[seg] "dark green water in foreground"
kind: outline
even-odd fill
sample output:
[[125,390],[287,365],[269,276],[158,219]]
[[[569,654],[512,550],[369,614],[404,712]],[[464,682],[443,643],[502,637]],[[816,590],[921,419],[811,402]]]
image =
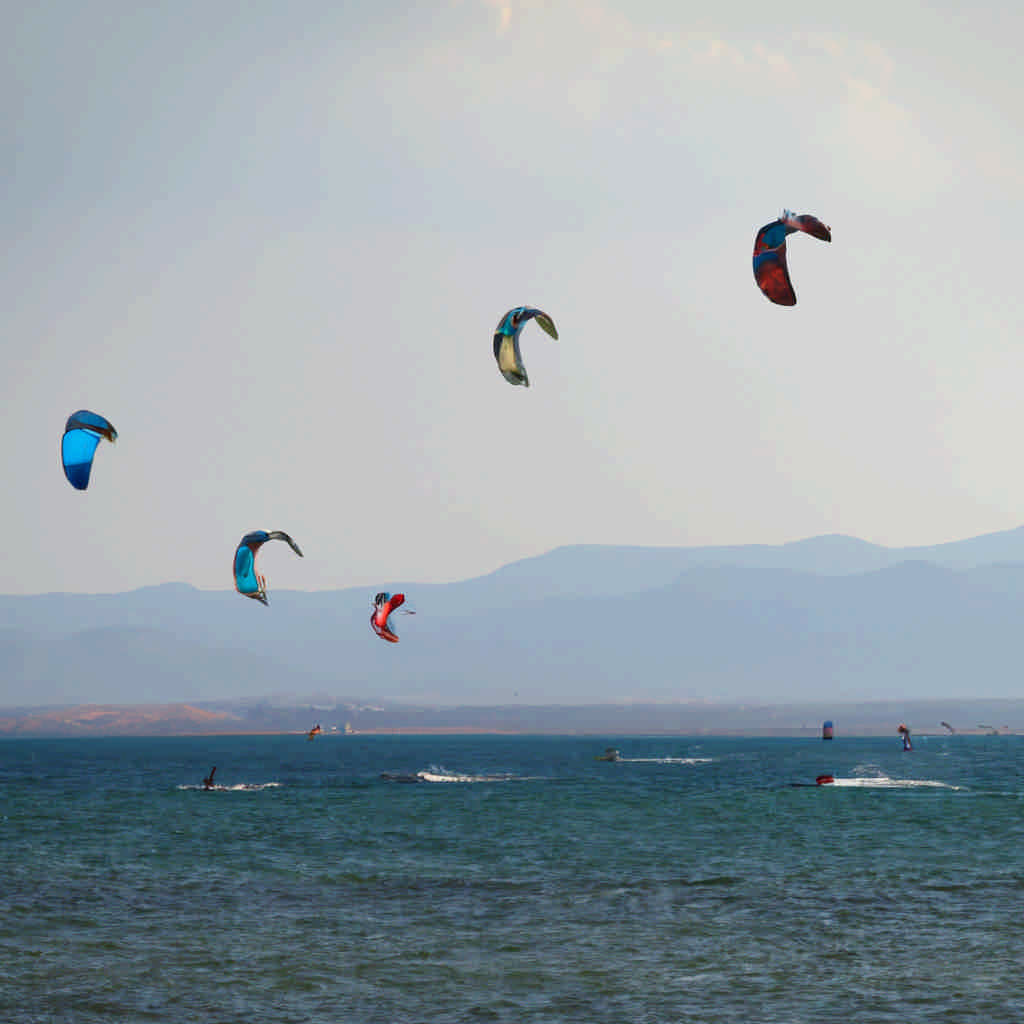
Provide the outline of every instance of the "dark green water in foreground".
[[[893,738],[836,740],[496,737],[261,737],[0,741],[0,1020],[15,1022],[581,1022],[998,1022],[1024,1019],[1024,740],[1014,737],[918,737],[915,752],[905,755]],[[195,788],[213,763],[223,786],[256,786],[207,792]],[[423,773],[436,780],[407,785],[380,779],[380,772]],[[823,772],[837,776],[836,787],[790,787]],[[609,765],[593,759],[610,742],[629,760]]]

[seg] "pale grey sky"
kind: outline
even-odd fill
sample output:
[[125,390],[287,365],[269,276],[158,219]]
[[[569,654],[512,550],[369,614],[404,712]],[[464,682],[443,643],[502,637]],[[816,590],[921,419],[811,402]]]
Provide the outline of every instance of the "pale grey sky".
[[[180,3],[2,4],[0,252],[4,502],[0,592],[110,591],[173,580],[226,590],[234,545],[248,529],[286,529],[306,551],[301,561],[280,545],[260,556],[272,590],[460,579],[567,542],[684,545],[781,541],[836,531],[891,545],[935,543],[1024,523],[1024,479],[1016,466],[1024,418],[1019,263],[1024,227],[1020,5],[646,2]],[[798,307],[773,308],[755,287],[749,263],[755,231],[787,206],[831,224],[833,245],[796,235],[788,248]],[[121,433],[117,446],[101,445],[88,492],[74,492],[61,473],[57,447],[66,416],[81,407],[106,415]],[[521,337],[530,390],[509,386],[494,364],[490,337],[503,312],[525,302],[549,311],[562,335],[556,343],[531,324]]]

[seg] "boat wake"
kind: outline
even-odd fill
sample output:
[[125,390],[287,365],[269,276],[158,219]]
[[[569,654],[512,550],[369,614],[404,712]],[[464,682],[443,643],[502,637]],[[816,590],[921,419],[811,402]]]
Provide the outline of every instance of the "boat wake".
[[514,780],[515,776],[508,775],[476,775],[452,773],[442,770],[421,771],[416,773],[421,781],[438,783],[453,782],[471,783],[476,782],[501,782]]
[[283,783],[275,782],[261,783],[241,783],[229,786],[216,784],[211,787],[207,787],[197,784],[180,784],[175,788],[182,790],[214,791],[221,792],[257,791],[281,787]]
[[390,781],[410,783],[415,782],[440,783],[492,783],[512,781],[521,781],[524,777],[507,774],[470,774],[453,772],[441,766],[431,766],[427,769],[411,773],[395,773],[385,772],[381,774],[381,778]]
[[620,763],[642,763],[692,765],[712,763],[714,759],[701,757],[662,757],[640,758],[629,758],[621,757],[617,759]]
[[871,788],[892,789],[917,788],[933,788],[955,790],[960,790],[965,788],[935,780],[907,779],[895,779],[885,776],[873,776],[871,777],[855,777],[847,778],[835,777],[831,784],[837,787]]

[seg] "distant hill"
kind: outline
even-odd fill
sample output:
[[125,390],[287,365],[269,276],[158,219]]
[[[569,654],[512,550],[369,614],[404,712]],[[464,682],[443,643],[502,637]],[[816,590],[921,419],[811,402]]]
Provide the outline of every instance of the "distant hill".
[[17,708],[0,712],[0,737],[63,737],[291,734],[301,743],[314,722],[324,730],[316,742],[355,742],[360,735],[385,734],[495,733],[599,736],[607,738],[662,735],[701,736],[725,735],[797,736],[820,742],[823,720],[833,721],[838,747],[846,737],[885,735],[897,747],[896,723],[907,722],[917,740],[930,736],[1003,735],[1024,733],[1024,700],[892,701],[847,703],[824,700],[806,704],[717,704],[705,702],[646,704],[463,706],[368,705],[319,696],[169,705],[82,705],[53,708]]
[[849,537],[820,537],[785,545],[691,548],[571,546],[508,565],[484,576],[448,585],[382,581],[381,589],[404,590],[418,615],[395,617],[401,644],[383,644],[368,629],[370,591],[364,588],[325,592],[274,591],[267,609],[230,591],[209,593],[177,582],[121,594],[0,596],[0,706],[199,701],[288,692],[347,693],[370,699],[455,705],[576,704],[694,700],[783,702],[974,697],[1011,698],[1021,693],[1020,624],[1024,619],[1024,532],[1023,528],[933,547],[886,549]]
[[55,710],[15,709],[0,714],[0,736],[78,736],[227,734],[235,732],[260,732],[255,728],[247,728],[243,717],[232,712],[199,708],[185,704],[175,705],[147,705],[128,706],[94,705],[64,707]]

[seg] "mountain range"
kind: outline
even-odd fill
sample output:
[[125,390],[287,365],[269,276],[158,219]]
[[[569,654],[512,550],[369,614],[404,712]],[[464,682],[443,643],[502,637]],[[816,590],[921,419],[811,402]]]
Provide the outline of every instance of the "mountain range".
[[318,692],[361,699],[444,705],[520,705],[703,701],[768,703],[973,697],[1011,700],[1020,694],[1021,623],[1024,619],[1024,532],[1022,528],[940,545],[893,549],[834,534],[777,546],[666,548],[578,545],[515,562],[484,576],[444,585],[384,580],[377,589],[405,592],[413,615],[392,618],[402,642],[384,644],[369,630],[370,589],[306,592],[273,590],[266,608],[231,591],[201,591],[183,583],[169,583],[118,594],[0,595],[0,707],[106,703],[182,702]]

